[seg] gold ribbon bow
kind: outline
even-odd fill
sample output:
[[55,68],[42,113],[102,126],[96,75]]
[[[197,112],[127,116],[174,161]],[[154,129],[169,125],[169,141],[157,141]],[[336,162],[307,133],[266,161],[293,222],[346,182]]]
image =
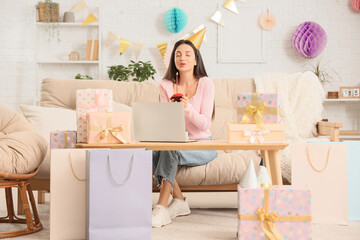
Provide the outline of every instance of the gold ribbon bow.
[[117,126],[113,126],[112,119],[112,114],[111,112],[103,113],[104,114],[106,114],[106,126],[103,125],[101,126],[90,125],[90,121],[87,125],[87,130],[88,132],[93,131],[98,131],[100,132],[97,137],[96,140],[97,144],[99,144],[100,140],[107,138],[107,142],[109,143],[113,143],[113,139],[115,138],[119,140],[120,142],[124,144],[128,143],[128,142],[121,134],[122,131],[130,131],[130,126],[128,125],[124,125],[122,124]]
[[109,137],[111,133],[111,135],[115,138],[118,139],[121,143],[125,144],[128,143],[124,137],[122,136],[120,132],[122,131],[126,131],[127,129],[125,125],[120,125],[120,126],[108,128],[104,128],[98,136],[97,139],[97,143],[101,142],[99,141],[101,140]]
[[255,93],[251,94],[251,104],[247,104],[246,107],[238,108],[237,112],[239,115],[243,115],[242,119],[239,124],[246,124],[251,123],[251,118],[254,118],[255,122],[256,123],[258,128],[262,129],[266,128],[264,126],[263,115],[266,114],[278,115],[279,113],[279,108],[277,107],[268,107],[266,106],[264,101],[259,102],[258,97],[259,99],[259,97],[258,93]]
[[285,240],[280,233],[279,233],[274,224],[275,221],[284,221],[291,222],[300,221],[305,222],[303,221],[312,222],[312,216],[280,216],[275,212],[268,213],[270,197],[270,188],[264,188],[264,201],[263,206],[258,208],[256,211],[257,215],[242,215],[238,214],[238,220],[245,220],[260,221],[262,230],[263,230],[267,237],[267,239],[274,240]]
[[264,232],[269,239],[274,240],[283,240],[283,238],[274,225],[273,221],[278,221],[279,219],[279,215],[275,212],[270,213],[262,207],[259,207],[256,211],[259,217],[259,221],[261,222],[261,227]]

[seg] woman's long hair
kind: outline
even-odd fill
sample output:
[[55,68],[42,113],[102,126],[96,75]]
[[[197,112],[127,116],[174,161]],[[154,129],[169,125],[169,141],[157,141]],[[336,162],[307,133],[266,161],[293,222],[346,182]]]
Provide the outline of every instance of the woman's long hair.
[[204,64],[199,50],[195,47],[191,41],[187,40],[180,40],[175,43],[175,44],[171,54],[170,61],[166,74],[165,73],[164,79],[170,80],[174,82],[175,84],[176,78],[176,73],[180,74],[177,69],[175,63],[175,53],[178,46],[182,44],[186,44],[192,47],[194,51],[195,54],[196,66],[194,66],[194,71],[193,73],[196,78],[206,77],[208,76],[206,72]]
[[[187,40],[180,40],[175,43],[175,44],[171,54],[170,61],[167,71],[164,77],[164,79],[165,79],[169,80],[176,84],[176,73],[180,74],[175,64],[175,53],[178,46],[182,44],[186,44],[192,47],[194,51],[195,54],[196,66],[194,66],[194,71],[193,73],[196,78],[207,77],[208,77],[200,52],[193,44],[191,41]],[[215,101],[214,103],[212,117],[213,120],[215,116]]]

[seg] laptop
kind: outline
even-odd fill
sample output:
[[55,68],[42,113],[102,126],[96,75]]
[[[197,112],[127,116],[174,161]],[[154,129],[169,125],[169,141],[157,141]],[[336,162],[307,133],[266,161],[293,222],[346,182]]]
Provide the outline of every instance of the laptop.
[[192,142],[196,140],[188,140],[188,134],[185,130],[185,123],[184,110],[183,103],[179,102],[169,102],[167,103],[134,103],[132,108],[133,120],[133,124],[134,138],[136,141],[149,142]]

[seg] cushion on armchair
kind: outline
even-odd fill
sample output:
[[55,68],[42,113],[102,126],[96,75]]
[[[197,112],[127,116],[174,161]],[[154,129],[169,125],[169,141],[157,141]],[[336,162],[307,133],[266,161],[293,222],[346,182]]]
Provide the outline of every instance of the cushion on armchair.
[[27,120],[19,114],[3,105],[0,104],[0,113],[1,111],[0,120],[0,171],[18,174],[22,174],[31,172],[39,166],[43,160],[47,151],[47,145],[45,140]]

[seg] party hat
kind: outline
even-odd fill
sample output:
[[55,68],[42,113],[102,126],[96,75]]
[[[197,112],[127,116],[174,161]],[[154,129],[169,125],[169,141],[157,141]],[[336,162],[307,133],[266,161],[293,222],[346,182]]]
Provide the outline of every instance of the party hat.
[[241,180],[240,184],[240,187],[245,188],[258,188],[258,184],[256,174],[254,167],[254,165],[252,159],[251,159],[248,165],[244,175]]
[[265,165],[264,160],[265,159],[261,158],[260,167],[259,165],[259,170],[258,174],[257,179],[259,186],[260,187],[265,188],[263,187],[268,187],[272,186],[272,183],[270,178],[269,175],[268,171]]
[[207,27],[203,28],[199,31],[193,35],[188,38],[187,40],[191,41],[198,50],[199,50],[203,39],[205,34],[206,28]]

